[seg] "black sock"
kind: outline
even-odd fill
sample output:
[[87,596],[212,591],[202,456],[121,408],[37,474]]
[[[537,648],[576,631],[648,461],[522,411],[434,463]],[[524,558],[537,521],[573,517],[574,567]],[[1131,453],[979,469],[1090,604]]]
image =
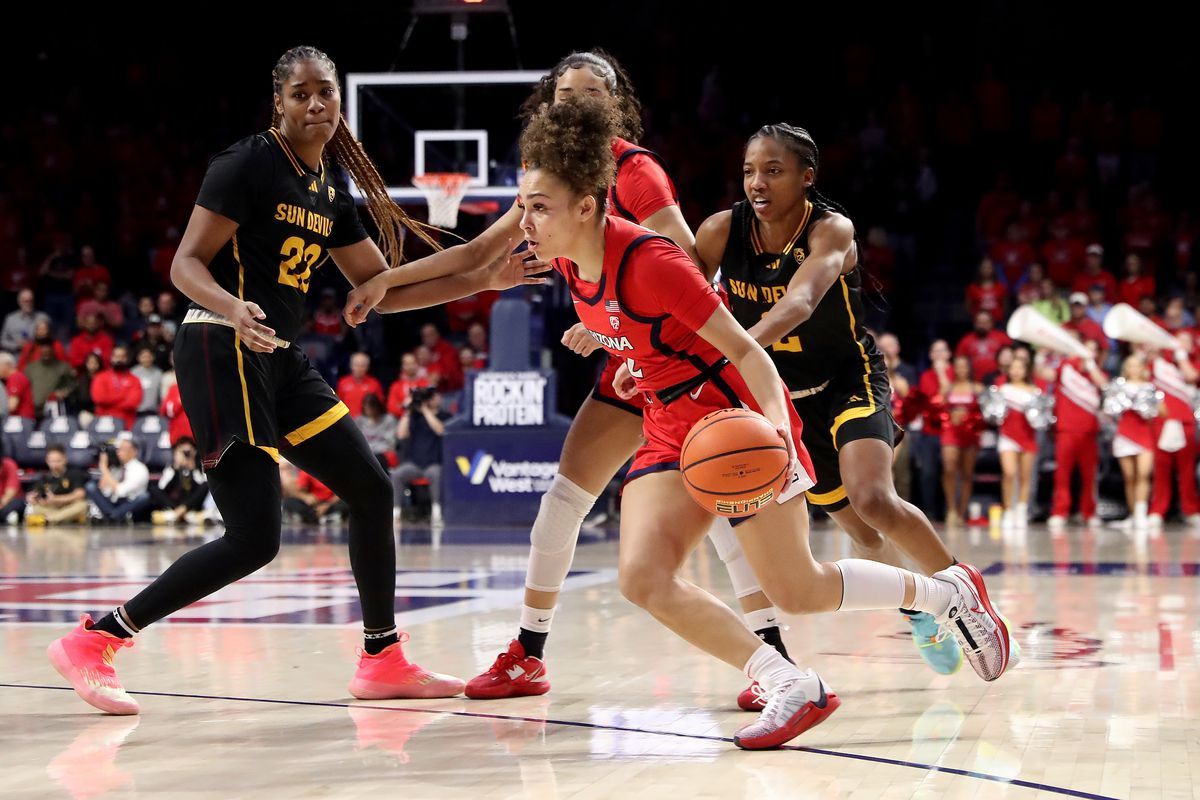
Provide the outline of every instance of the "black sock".
[[524,649],[527,656],[543,659],[545,643],[549,633],[541,633],[528,630],[520,627],[518,639]]
[[773,647],[787,660],[792,663],[796,663],[790,657],[782,640],[781,635],[781,629],[777,626],[772,626],[755,631],[756,635],[765,643]]
[[96,630],[101,631],[122,639],[131,638],[132,634],[115,618],[116,611],[107,614],[93,624],[92,630]]
[[364,629],[364,642],[363,649],[370,655],[377,655],[389,646],[398,642],[398,631],[394,626],[389,629],[380,629],[376,630]]

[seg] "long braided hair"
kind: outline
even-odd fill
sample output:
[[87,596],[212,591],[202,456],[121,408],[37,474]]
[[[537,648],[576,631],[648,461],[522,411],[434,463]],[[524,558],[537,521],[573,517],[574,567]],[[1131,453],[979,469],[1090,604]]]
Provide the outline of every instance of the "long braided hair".
[[[373,162],[350,130],[345,118],[341,116],[334,135],[326,152],[332,156],[332,161],[345,170],[365,197],[367,209],[379,232],[379,248],[391,267],[403,263],[403,244],[406,230],[414,233],[434,250],[442,250],[441,246],[431,237],[430,232],[438,229],[413,219],[389,197],[386,185]],[[284,84],[297,63],[309,60],[319,62],[328,68],[337,83],[337,69],[331,58],[321,50],[310,46],[299,46],[290,49],[281,56],[272,72],[274,94],[281,95]],[[283,116],[276,109],[273,113],[272,126],[278,127]]]
[[520,116],[524,124],[528,124],[543,106],[553,105],[557,80],[569,69],[587,68],[604,81],[619,114],[620,120],[616,135],[636,145],[643,134],[641,107],[629,75],[614,57],[601,48],[593,48],[592,50],[572,52],[561,60],[548,74],[540,79],[531,95],[523,103],[520,110]]

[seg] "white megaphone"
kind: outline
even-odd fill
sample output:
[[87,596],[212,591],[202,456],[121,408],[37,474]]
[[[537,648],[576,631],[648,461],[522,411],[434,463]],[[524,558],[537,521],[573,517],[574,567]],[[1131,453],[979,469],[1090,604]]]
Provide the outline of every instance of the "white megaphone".
[[1011,316],[1008,322],[1006,331],[1010,338],[1030,343],[1066,355],[1087,359],[1091,355],[1087,347],[1064,329],[1029,305],[1025,305],[1018,308]]
[[1110,338],[1128,342],[1147,344],[1158,349],[1174,351],[1180,348],[1180,343],[1174,336],[1126,303],[1118,303],[1112,307],[1106,316],[1103,325],[1103,332]]

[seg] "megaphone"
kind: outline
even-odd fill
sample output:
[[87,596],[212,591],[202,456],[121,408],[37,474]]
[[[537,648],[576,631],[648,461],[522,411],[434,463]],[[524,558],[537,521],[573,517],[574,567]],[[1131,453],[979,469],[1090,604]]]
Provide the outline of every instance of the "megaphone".
[[1011,316],[1007,325],[1007,334],[1011,339],[1023,341],[1067,355],[1087,359],[1092,355],[1084,344],[1072,336],[1064,329],[1029,305],[1025,305],[1018,308]]
[[1104,321],[1103,328],[1105,335],[1111,338],[1129,342],[1147,344],[1158,349],[1174,351],[1180,348],[1180,342],[1164,329],[1126,303],[1118,303],[1111,308]]

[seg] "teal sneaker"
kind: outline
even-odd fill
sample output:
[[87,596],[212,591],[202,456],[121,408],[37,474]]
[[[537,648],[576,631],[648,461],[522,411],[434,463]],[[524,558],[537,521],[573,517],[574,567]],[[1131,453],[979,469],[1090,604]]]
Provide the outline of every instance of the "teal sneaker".
[[913,614],[901,613],[910,623],[912,637],[922,658],[929,667],[939,674],[948,675],[956,673],[962,666],[964,659],[962,650],[955,637],[938,625],[930,614],[921,612]]

